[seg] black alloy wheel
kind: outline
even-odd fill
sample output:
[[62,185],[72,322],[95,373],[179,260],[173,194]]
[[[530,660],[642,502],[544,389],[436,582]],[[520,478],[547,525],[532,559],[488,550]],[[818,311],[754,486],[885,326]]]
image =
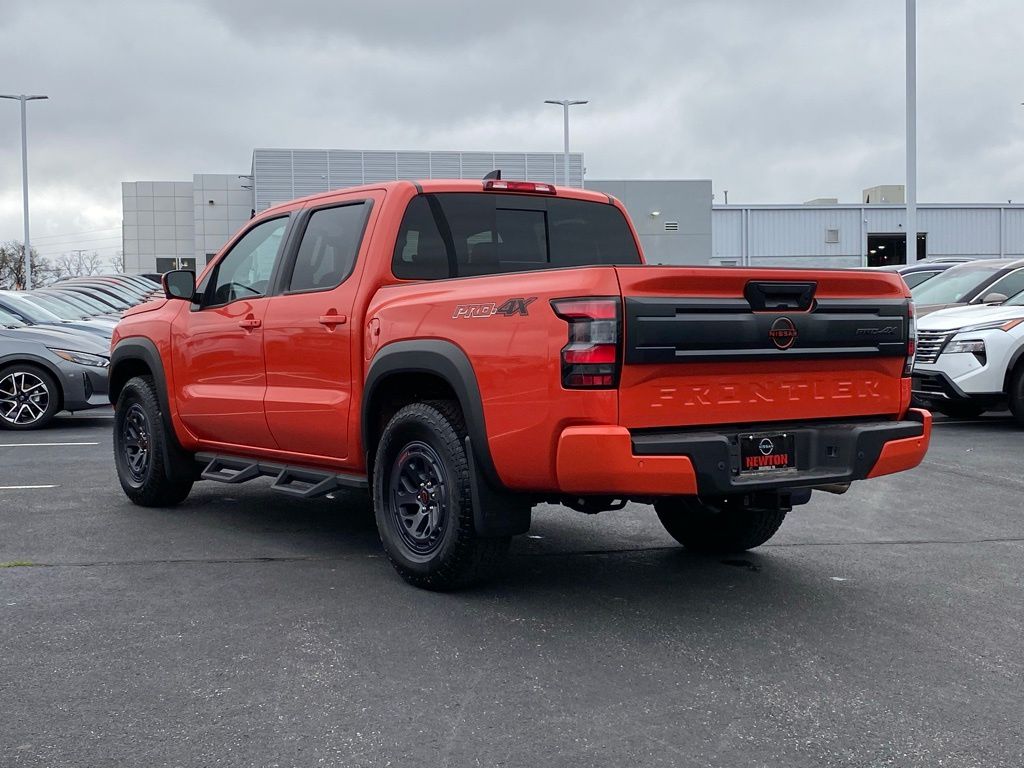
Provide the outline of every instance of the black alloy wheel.
[[122,426],[122,438],[121,443],[125,465],[131,480],[140,486],[144,483],[151,464],[151,430],[148,418],[140,403],[132,403],[125,414]]
[[449,401],[427,401],[408,404],[398,410],[385,427],[376,448],[372,484],[373,503],[378,530],[387,558],[409,584],[432,590],[448,590],[463,587],[493,573],[500,565],[508,549],[510,536],[480,537],[475,530],[471,467],[467,453],[466,428],[461,411],[456,403]]
[[448,519],[448,479],[443,463],[437,452],[423,441],[413,441],[405,446],[393,464],[389,486],[389,507],[401,539],[410,551],[422,556],[430,555],[440,546]]
[[177,505],[188,496],[196,476],[194,458],[181,449],[163,421],[156,387],[152,377],[138,375],[126,382],[118,396],[114,416],[113,443],[115,464],[120,485],[129,499],[137,505],[149,507],[168,507]]

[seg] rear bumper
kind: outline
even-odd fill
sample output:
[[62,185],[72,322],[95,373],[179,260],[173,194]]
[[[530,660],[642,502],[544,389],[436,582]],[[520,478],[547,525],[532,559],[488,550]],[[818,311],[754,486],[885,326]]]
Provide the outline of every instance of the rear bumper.
[[665,431],[633,433],[621,426],[582,426],[566,428],[559,437],[556,469],[560,491],[575,494],[607,494],[628,496],[693,495],[719,495],[850,482],[911,469],[922,461],[930,445],[931,413],[913,408],[904,420],[798,425],[769,425],[741,430],[746,433],[787,431],[795,436],[797,468],[741,476],[740,471],[738,436],[740,431]]

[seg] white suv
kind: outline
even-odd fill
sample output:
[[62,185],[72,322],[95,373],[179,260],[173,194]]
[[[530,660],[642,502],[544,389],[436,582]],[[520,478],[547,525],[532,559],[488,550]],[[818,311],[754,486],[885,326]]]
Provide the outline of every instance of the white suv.
[[913,392],[916,402],[952,417],[968,418],[1007,403],[1019,422],[1024,423],[1024,296],[1022,291],[998,306],[974,306],[941,310],[921,319],[918,324],[917,343],[913,374]]

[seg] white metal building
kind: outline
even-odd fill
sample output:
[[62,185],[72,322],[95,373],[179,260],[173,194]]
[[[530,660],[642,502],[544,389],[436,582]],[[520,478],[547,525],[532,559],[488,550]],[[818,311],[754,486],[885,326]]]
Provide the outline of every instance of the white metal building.
[[[355,150],[255,149],[249,174],[195,174],[189,182],[123,182],[123,245],[127,272],[162,272],[175,267],[201,268],[254,213],[296,197],[367,183],[420,178],[479,178],[499,167],[506,177],[562,184],[564,174],[562,153],[372,151]],[[578,153],[570,156],[569,183],[606,192],[623,201],[636,226],[649,262],[668,264],[831,267],[846,268],[901,262],[906,258],[904,206],[891,203],[836,204],[824,199],[801,205],[712,205],[711,180],[584,180],[584,157]],[[918,206],[918,256],[1024,257],[1024,204],[924,204]],[[864,200],[898,198],[902,189],[893,185],[865,190]]]
[[[880,204],[840,204],[836,205],[715,205],[712,212],[712,248],[711,263],[723,265],[857,267],[886,262],[878,244],[903,245],[906,211],[902,205]],[[919,256],[964,256],[975,258],[1024,257],[1024,204],[918,204]]]

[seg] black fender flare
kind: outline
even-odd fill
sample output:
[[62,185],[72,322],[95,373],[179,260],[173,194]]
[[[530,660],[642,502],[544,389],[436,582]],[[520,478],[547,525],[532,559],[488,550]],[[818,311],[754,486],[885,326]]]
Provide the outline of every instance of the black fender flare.
[[162,359],[155,345],[150,339],[143,337],[127,337],[118,341],[110,355],[108,396],[112,405],[115,405],[124,382],[119,382],[118,367],[129,361],[140,361],[146,364],[153,378],[162,422],[166,439],[162,447],[165,465],[173,476],[195,478],[194,458],[179,443],[170,414],[167,381]]
[[[471,467],[475,471],[471,472],[476,531],[482,536],[499,536],[523,533],[529,529],[531,506],[528,500],[505,489],[496,470],[489,448],[482,401],[473,366],[464,351],[452,342],[436,339],[424,339],[394,342],[382,348],[369,365],[363,391],[361,415],[361,434],[364,450],[369,451],[372,444],[370,429],[374,422],[371,411],[378,387],[394,374],[423,373],[433,375],[444,381],[454,392],[462,411],[467,428],[466,447]],[[367,455],[368,467],[372,466],[372,457]]]
[[434,339],[395,342],[384,347],[376,354],[369,366],[363,390],[361,420],[361,436],[364,449],[368,450],[371,444],[370,431],[373,420],[370,411],[377,389],[391,374],[424,373],[439,377],[451,387],[459,402],[473,449],[473,457],[478,467],[493,486],[500,488],[501,484],[489,451],[482,401],[473,367],[464,351],[452,342]]

